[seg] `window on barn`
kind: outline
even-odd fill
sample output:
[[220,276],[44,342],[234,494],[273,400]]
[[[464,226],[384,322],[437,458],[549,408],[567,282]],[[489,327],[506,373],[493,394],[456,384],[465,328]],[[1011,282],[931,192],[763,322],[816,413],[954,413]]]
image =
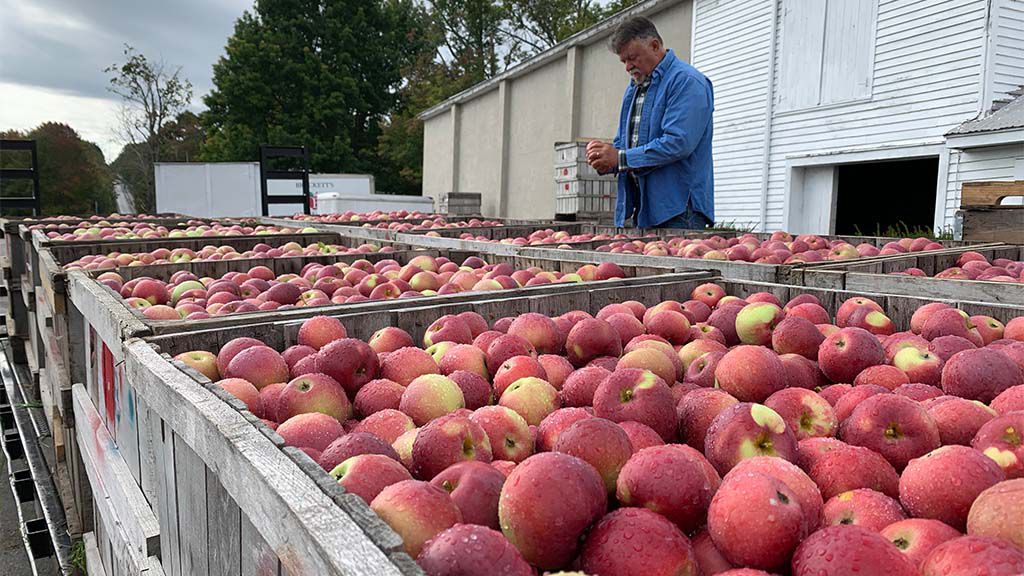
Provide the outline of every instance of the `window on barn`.
[[779,48],[780,71],[777,90],[777,101],[781,111],[801,109],[867,98],[871,97],[874,54],[874,42],[878,0],[783,0]]

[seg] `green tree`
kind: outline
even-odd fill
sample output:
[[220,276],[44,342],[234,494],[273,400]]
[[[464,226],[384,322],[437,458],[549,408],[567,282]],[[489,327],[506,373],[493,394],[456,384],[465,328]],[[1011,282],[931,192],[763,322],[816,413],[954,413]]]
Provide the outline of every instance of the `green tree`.
[[[42,212],[47,215],[76,215],[107,214],[116,210],[116,203],[113,192],[111,175],[100,149],[93,143],[83,140],[75,130],[66,124],[47,122],[26,133],[11,131],[0,134],[3,138],[36,140]],[[9,156],[5,153],[0,162],[5,167],[28,167],[26,158]],[[5,191],[5,195],[16,191],[18,196],[30,191],[30,183],[23,182]]]
[[[190,111],[184,111],[175,118],[165,123],[160,130],[157,137],[160,141],[159,146],[151,146],[147,142],[137,143],[127,143],[110,166],[116,180],[126,187],[135,211],[149,211],[156,208],[155,203],[149,205],[150,209],[145,210],[139,209],[135,199],[142,198],[154,183],[154,162],[193,162],[199,160],[201,147],[204,137],[204,132],[197,115]],[[159,148],[159,157],[152,157],[155,148]]]
[[613,0],[604,7],[604,14],[606,17],[611,16],[619,12],[627,9],[639,3],[642,0]]
[[423,42],[422,11],[413,0],[260,0],[238,20],[226,47],[226,53],[214,66],[214,88],[204,101],[209,110],[201,116],[207,137],[202,149],[203,159],[215,161],[256,160],[259,144],[306,145],[310,151],[312,171],[321,172],[375,173],[379,183],[386,182],[377,148],[382,124],[399,105],[402,71],[415,59]]
[[537,52],[548,48],[576,33],[594,25],[609,14],[596,0],[506,0],[505,9],[508,20],[508,35],[527,47],[529,52]]
[[124,144],[133,152],[121,164],[122,169],[129,169],[128,162],[134,177],[122,176],[122,181],[132,180],[134,184],[130,189],[133,206],[138,212],[152,212],[155,207],[155,185],[152,165],[153,161],[164,157],[163,148],[174,144],[168,138],[174,134],[167,130],[168,123],[185,111],[192,99],[192,85],[181,73],[180,67],[173,68],[161,60],[154,61],[137,52],[130,45],[124,45],[125,62],[107,67],[104,72],[111,74],[108,90],[122,98],[120,121],[117,131]]

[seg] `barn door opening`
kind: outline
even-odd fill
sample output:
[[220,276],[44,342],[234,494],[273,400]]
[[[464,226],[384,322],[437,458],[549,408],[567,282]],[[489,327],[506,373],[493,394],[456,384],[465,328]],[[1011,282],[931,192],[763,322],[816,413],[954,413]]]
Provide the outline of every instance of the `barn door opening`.
[[939,157],[927,157],[916,159],[836,165],[836,205],[835,234],[886,235],[887,231],[896,235],[904,236],[906,232],[933,226],[937,197],[936,191],[938,179]]

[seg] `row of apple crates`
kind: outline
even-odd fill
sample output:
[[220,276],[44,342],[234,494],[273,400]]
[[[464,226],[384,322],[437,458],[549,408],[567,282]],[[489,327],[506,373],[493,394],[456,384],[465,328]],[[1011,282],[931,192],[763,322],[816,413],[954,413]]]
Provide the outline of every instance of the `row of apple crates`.
[[[96,246],[38,245],[39,305],[35,316],[52,319],[42,345],[49,398],[42,398],[64,435],[65,490],[61,492],[70,530],[88,531],[94,561],[90,573],[129,574],[256,573],[379,574],[418,573],[395,535],[357,498],[347,494],[303,453],[284,446],[278,436],[212,383],[169,360],[170,356],[193,349],[218,350],[228,339],[243,335],[258,338],[280,349],[293,342],[300,321],[318,313],[341,317],[353,336],[362,338],[387,325],[401,326],[418,338],[433,319],[447,313],[473,309],[491,320],[530,311],[557,314],[576,308],[593,312],[627,294],[649,305],[665,299],[685,299],[696,285],[720,277],[713,271],[684,271],[690,260],[569,250],[523,249],[517,254],[483,254],[485,260],[573,271],[580,263],[615,257],[631,278],[585,284],[546,286],[507,291],[246,314],[185,323],[147,320],[93,278],[97,272],[62,272],[61,265],[87,253],[136,250],[137,243],[106,242]],[[176,270],[187,269],[204,276],[265,263],[280,273],[298,270],[309,258],[282,258],[268,261],[243,260],[120,268],[126,279],[140,275],[168,278]],[[802,292],[815,293],[831,311],[847,297],[876,291],[798,287],[747,280],[722,280],[729,292],[740,296],[768,289],[783,299]],[[973,314],[987,314],[1004,320],[1021,313],[1021,305],[971,303],[968,299],[945,298]],[[916,295],[874,295],[901,326],[920,301]],[[179,247],[194,243],[230,243],[242,250],[252,238],[163,240],[147,246]],[[412,253],[399,243],[392,257],[402,261],[422,252],[458,258],[486,253],[434,248]],[[860,261],[861,265],[912,257],[920,268],[924,258],[952,258],[959,250]],[[787,278],[810,277],[819,266],[792,266]],[[985,247],[993,254],[1011,255],[1009,247]],[[356,242],[335,234],[318,241]],[[66,331],[62,342],[53,328],[61,323]],[[363,255],[319,257],[341,261]],[[257,241],[271,242],[295,239],[258,237]],[[718,262],[695,261],[705,267]]]
[[[49,240],[43,230],[31,230],[32,221],[4,222],[4,264],[6,276],[18,279],[19,290],[8,294],[10,343],[20,343],[21,358],[14,359],[26,385],[25,399],[38,422],[34,443],[45,460],[24,479],[36,486],[33,494],[47,492],[39,487],[48,483],[61,511],[59,523],[41,515],[36,524],[49,524],[49,542],[32,555],[57,555],[60,567],[69,569],[67,536],[82,537],[95,557],[94,571],[117,574],[162,570],[170,564],[172,573],[203,572],[176,548],[165,543],[164,554],[156,554],[158,539],[146,535],[142,548],[125,545],[126,540],[148,532],[145,519],[158,517],[155,497],[141,472],[154,469],[151,461],[139,457],[139,443],[129,441],[148,414],[137,405],[133,390],[124,384],[124,343],[131,337],[215,328],[236,322],[259,323],[289,315],[251,315],[197,322],[163,322],[154,330],[151,322],[125,307],[122,300],[93,279],[100,273],[65,272],[63,266],[85,255],[150,251],[159,247],[197,249],[209,244],[228,245],[242,251],[264,242],[277,246],[293,240],[303,245],[319,242],[355,246],[366,241],[332,232],[286,235],[87,241]],[[121,268],[118,272],[129,278],[146,274],[165,279],[180,268],[214,276],[259,265],[268,265],[279,274],[299,271],[307,262],[329,263],[365,259],[395,258],[404,263],[418,254],[445,255],[460,261],[474,253],[420,249],[413,253],[391,242],[393,253],[312,256],[300,258],[256,259]],[[257,545],[266,525],[251,529],[242,523],[244,550]],[[408,301],[345,307],[340,309],[376,311],[406,307]],[[174,494],[187,494],[173,471],[166,487]],[[631,267],[627,271],[636,277],[669,270]],[[491,261],[509,261],[523,267],[530,265],[525,258],[493,256]],[[548,269],[575,270],[575,266],[532,260]],[[179,445],[176,458],[185,463],[190,452],[188,443]],[[174,509],[164,517],[174,516],[190,526],[186,510]],[[182,465],[180,474],[190,473],[204,479],[208,473]],[[530,288],[527,294],[545,294],[546,288]],[[185,220],[160,222],[168,226],[186,224]],[[76,394],[74,384],[82,384],[86,395]],[[284,224],[293,228],[304,227],[299,220]],[[547,222],[533,222],[527,228],[532,231]],[[509,227],[528,223],[506,221]],[[123,433],[124,426],[131,426],[134,433]],[[172,434],[165,426],[160,433]]]

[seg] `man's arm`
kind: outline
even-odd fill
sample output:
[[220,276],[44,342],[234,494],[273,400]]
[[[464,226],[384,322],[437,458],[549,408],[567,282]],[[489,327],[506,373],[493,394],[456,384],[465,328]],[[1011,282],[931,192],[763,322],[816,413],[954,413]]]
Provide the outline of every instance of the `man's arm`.
[[705,90],[692,78],[687,77],[679,88],[670,88],[668,93],[665,112],[662,121],[663,135],[641,146],[622,151],[628,169],[652,168],[672,163],[688,156],[693,152],[707,127],[711,114],[711,106]]

